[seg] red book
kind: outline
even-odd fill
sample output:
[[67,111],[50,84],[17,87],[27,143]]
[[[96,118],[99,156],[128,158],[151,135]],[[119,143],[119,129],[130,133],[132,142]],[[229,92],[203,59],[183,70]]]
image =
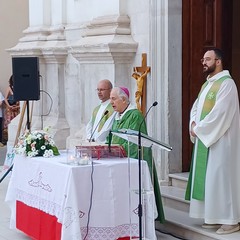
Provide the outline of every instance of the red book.
[[92,158],[98,158],[96,159],[104,158],[108,158],[117,157],[122,158],[127,156],[125,149],[121,146],[116,144],[111,144],[113,145],[109,146],[106,144],[88,143],[89,144],[84,144],[76,147],[77,150],[84,149],[88,149],[92,152],[91,153]]

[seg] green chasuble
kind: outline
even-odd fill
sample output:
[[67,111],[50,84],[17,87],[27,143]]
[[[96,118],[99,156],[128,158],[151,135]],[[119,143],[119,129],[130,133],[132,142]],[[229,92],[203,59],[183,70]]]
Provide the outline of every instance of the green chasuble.
[[[135,109],[130,109],[132,110],[128,110],[120,120],[114,120],[112,127],[112,130],[115,131],[119,129],[129,129],[139,131],[140,124],[143,122],[141,126],[141,132],[145,134],[147,134],[146,124],[144,120],[144,118],[142,114],[139,110]],[[147,161],[149,169],[151,174],[153,173],[154,188],[155,198],[156,203],[158,212],[158,216],[157,220],[158,220],[162,223],[163,223],[165,219],[163,209],[160,190],[158,182],[158,179],[156,169],[154,164],[152,167],[152,153],[151,148],[148,148],[144,147],[143,150],[143,159]],[[114,135],[111,135],[113,136],[107,138],[107,142],[111,137],[112,139],[111,143],[114,144],[119,144],[123,146],[127,154],[128,154],[128,141],[124,139]],[[138,159],[138,145],[137,145],[133,143],[129,143],[129,155],[131,158]]]

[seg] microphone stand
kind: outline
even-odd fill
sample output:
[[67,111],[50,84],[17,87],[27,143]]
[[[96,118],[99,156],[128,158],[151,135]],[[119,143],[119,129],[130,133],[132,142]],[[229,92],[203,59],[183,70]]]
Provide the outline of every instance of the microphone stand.
[[138,208],[139,224],[139,239],[142,240],[142,180],[141,171],[142,173],[141,166],[142,154],[141,137],[141,132],[139,128],[138,137],[138,160],[139,176],[139,203]]
[[155,107],[158,103],[159,102],[155,101],[148,110],[139,126],[138,137],[138,159],[139,177],[139,203],[138,207],[139,225],[139,240],[142,240],[142,217],[143,213],[142,208],[142,172],[141,168],[142,152],[141,135],[141,127],[148,114],[152,107]]
[[92,142],[93,138],[94,135],[97,129],[100,124],[100,123],[102,120],[109,112],[107,109],[103,114],[101,118],[97,124],[91,135],[89,139],[89,142]]

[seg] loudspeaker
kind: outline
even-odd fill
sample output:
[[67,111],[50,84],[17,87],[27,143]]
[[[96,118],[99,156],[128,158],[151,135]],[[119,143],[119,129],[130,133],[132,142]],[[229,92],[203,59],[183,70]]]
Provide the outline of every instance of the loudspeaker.
[[13,84],[14,100],[19,101],[35,100],[39,100],[40,98],[40,91],[39,70],[39,62],[37,57],[13,57],[12,60],[13,80]]

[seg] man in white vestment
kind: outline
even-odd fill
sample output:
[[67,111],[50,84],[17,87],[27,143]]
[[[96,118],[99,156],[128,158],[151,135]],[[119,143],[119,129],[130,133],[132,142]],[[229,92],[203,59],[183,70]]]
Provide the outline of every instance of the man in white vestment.
[[105,79],[99,81],[96,90],[101,103],[93,110],[91,118],[86,127],[87,140],[91,141],[95,141],[100,143],[104,143],[106,142],[106,138],[109,133],[110,130],[114,119],[115,113],[110,102],[110,93],[112,89],[112,84],[109,80]]
[[186,199],[190,200],[190,217],[197,218],[204,218],[203,228],[216,228],[216,234],[229,234],[239,230],[240,214],[240,128],[239,101],[237,89],[234,81],[231,77],[229,71],[223,69],[222,51],[218,49],[210,49],[204,55],[202,60],[203,70],[208,76],[206,81],[203,85],[197,99],[192,107],[190,121],[190,136],[194,144],[192,163],[186,194]]

